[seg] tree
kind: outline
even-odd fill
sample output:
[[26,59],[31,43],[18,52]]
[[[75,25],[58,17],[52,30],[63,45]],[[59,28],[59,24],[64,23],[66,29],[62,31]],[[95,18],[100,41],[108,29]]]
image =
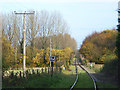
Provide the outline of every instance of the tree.
[[4,37],[2,37],[2,65],[3,71],[7,69],[13,65],[14,61],[14,49],[11,45],[10,43],[11,43],[9,40]]
[[108,54],[106,55],[113,53],[115,53],[116,46],[115,46],[117,31],[113,29],[114,30],[106,30],[100,33],[98,33],[96,32],[91,35],[87,37],[86,38],[83,43],[81,48],[80,49],[80,53],[83,54],[84,57],[90,61],[93,61],[99,63],[104,63],[104,59],[103,61],[105,55]]
[[14,42],[13,40],[14,44],[15,53],[14,51],[15,55],[14,54],[15,58],[14,61],[15,59],[14,64],[15,65],[17,61],[17,40],[18,42],[17,35],[17,24],[16,17],[14,17]]
[[[68,28],[67,24],[63,18],[62,17],[60,13],[56,12],[54,12],[50,13],[44,10],[40,12],[36,12],[35,15],[27,15],[26,18],[26,66],[28,67],[32,67],[45,66],[49,65],[50,49],[49,50],[50,44],[50,37],[52,42],[51,44],[52,48],[52,55],[55,55],[56,57],[56,63],[58,62],[59,58],[59,54],[62,61],[63,60],[65,55],[64,50],[64,49],[70,47],[68,48],[75,49],[76,47],[76,43],[75,41],[68,33],[69,28]],[[12,48],[6,52],[4,50],[3,52],[3,58],[4,63],[9,64],[15,66],[21,67],[23,59],[23,40],[24,42],[23,35],[23,17],[22,17],[18,15],[16,16],[15,14],[11,13],[10,14],[2,15],[4,16],[2,22],[3,20],[2,27],[2,34],[3,34],[2,38],[4,38],[3,42],[2,42],[5,47],[7,47]],[[8,54],[9,52],[11,56],[8,58],[4,55]],[[8,47],[6,44],[8,43]],[[66,41],[64,40],[65,38],[66,40]],[[43,53],[42,55],[40,54]],[[8,62],[11,61],[13,62]],[[71,41],[68,41],[69,40]],[[7,40],[7,43],[6,42]],[[41,51],[42,50],[44,51]],[[40,58],[41,57],[43,58]],[[7,62],[9,63],[6,63]]]
[[31,15],[27,17],[27,32],[26,30],[27,33],[26,38],[27,36],[28,45],[30,45],[29,49],[30,47],[30,52],[31,52],[29,57],[32,61],[33,56],[34,58],[36,54],[35,47],[35,39],[38,33],[38,31],[39,27],[38,29],[37,18],[38,18],[36,14],[35,15]]

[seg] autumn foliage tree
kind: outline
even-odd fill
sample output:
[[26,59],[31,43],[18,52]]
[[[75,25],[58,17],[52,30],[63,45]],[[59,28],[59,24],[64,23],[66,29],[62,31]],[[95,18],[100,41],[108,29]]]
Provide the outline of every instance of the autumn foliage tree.
[[106,30],[99,33],[96,32],[86,38],[83,43],[81,49],[80,47],[80,52],[87,60],[98,63],[104,63],[104,59],[106,55],[113,53],[115,53],[116,49],[116,41],[117,31],[113,29],[114,30]]
[[4,37],[2,37],[2,63],[3,67],[2,65],[3,70],[6,70],[7,69],[14,64],[14,49],[11,45],[9,40]]

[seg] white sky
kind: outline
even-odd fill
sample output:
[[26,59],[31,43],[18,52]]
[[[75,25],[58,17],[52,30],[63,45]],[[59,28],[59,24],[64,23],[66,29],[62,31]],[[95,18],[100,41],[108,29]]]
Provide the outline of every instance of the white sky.
[[37,2],[41,3],[39,2],[43,3],[41,2],[47,3],[45,2],[50,3],[59,3],[72,2],[118,2],[120,0],[1,0],[0,2],[3,3],[8,3],[12,2],[10,3],[17,2],[25,2],[23,3],[28,2],[26,3],[30,2],[34,3],[35,2],[36,3]]
[[118,18],[117,11],[116,11],[118,8],[118,1],[120,0],[1,0],[0,3],[0,7],[1,5],[2,12],[10,12],[17,11],[33,10],[41,11],[42,10],[46,10],[50,12],[53,11],[57,11],[61,13],[61,14],[68,24],[69,27],[70,25],[70,33],[73,38],[77,41],[78,47],[79,48],[85,38],[85,37],[89,35],[95,31],[99,32],[107,29],[111,29],[116,27]]

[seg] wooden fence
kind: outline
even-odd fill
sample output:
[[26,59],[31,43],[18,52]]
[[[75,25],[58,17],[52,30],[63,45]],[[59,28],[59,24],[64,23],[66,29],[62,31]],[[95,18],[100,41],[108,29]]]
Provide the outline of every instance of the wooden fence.
[[[39,75],[43,73],[51,74],[50,73],[50,68],[49,67],[45,67],[43,68],[39,68],[35,69],[37,68],[32,69],[32,67],[30,70],[30,68],[25,71],[25,75],[27,76],[32,74],[36,74]],[[2,77],[5,78],[6,77],[10,77],[11,78],[15,76],[19,78],[23,77],[23,71],[21,70],[8,70],[10,71],[5,71],[2,73]],[[53,71],[61,72],[63,70],[59,67],[55,68],[54,66]]]

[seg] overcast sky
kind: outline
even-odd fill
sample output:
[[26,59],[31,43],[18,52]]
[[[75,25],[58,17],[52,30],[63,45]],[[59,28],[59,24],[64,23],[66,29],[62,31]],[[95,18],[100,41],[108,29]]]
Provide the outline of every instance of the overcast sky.
[[39,11],[44,10],[50,11],[48,12],[55,11],[60,12],[62,16],[66,21],[67,22],[69,27],[70,27],[70,31],[69,32],[73,38],[75,38],[76,41],[78,45],[78,48],[80,48],[80,46],[85,38],[85,37],[89,35],[95,31],[99,31],[98,32],[108,29],[116,28],[118,15],[117,13],[118,5],[118,1],[120,0],[1,0],[0,3],[0,10],[3,12],[23,11],[28,10],[35,10]]

